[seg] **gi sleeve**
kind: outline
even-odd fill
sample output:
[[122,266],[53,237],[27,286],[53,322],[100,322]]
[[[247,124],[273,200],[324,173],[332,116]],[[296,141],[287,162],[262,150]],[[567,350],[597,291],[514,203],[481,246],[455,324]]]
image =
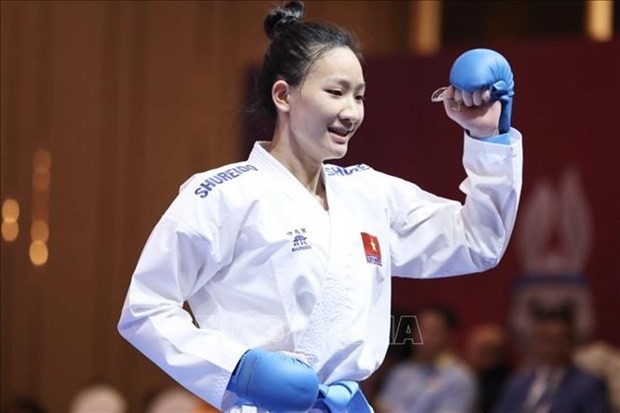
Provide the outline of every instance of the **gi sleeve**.
[[214,406],[221,406],[228,381],[239,359],[248,348],[220,332],[199,328],[194,325],[190,314],[183,309],[184,302],[207,283],[211,277],[231,260],[235,233],[227,225],[225,214],[216,199],[211,209],[199,210],[195,205],[207,200],[198,199],[189,189],[180,194],[154,228],[141,254],[130,284],[118,326],[119,333],[147,357],[182,385]]
[[442,277],[483,271],[497,265],[506,249],[515,221],[522,183],[522,152],[521,135],[516,129],[510,129],[510,145],[485,142],[465,135],[463,162],[467,177],[459,187],[466,196],[465,204],[430,194],[412,183],[390,176],[386,183],[388,208],[390,215],[391,235],[390,244],[393,275],[414,278]]

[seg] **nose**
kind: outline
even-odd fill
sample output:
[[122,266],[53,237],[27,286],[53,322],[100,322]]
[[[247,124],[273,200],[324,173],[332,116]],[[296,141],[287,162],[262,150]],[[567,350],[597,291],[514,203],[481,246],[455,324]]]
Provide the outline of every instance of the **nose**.
[[340,120],[345,127],[350,128],[354,126],[358,126],[363,119],[364,115],[364,110],[363,103],[355,99],[347,99],[347,104],[343,108],[339,115]]

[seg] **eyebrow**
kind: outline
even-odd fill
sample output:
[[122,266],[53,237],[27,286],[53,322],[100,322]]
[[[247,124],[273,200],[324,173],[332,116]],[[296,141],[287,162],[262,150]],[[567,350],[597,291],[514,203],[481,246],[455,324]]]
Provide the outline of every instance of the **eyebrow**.
[[[347,87],[347,88],[351,86],[351,81],[350,83],[347,79],[340,77],[331,77],[330,76],[329,81],[335,81],[333,82],[339,83]],[[358,84],[357,84],[355,88],[357,89],[361,89],[366,87],[366,83],[362,82]]]

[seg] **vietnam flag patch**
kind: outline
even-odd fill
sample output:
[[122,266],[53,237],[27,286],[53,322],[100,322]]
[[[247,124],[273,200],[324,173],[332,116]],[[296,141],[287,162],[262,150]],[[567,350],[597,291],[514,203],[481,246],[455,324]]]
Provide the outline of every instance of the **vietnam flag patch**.
[[382,266],[381,252],[379,242],[377,237],[363,232],[362,231],[361,235],[364,247],[364,249],[367,261],[369,263],[377,265]]

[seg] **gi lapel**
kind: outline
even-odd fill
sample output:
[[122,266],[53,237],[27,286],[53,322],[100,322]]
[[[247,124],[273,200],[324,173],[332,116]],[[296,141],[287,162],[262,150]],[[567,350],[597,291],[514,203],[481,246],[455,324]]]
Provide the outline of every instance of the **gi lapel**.
[[347,214],[346,205],[340,202],[341,200],[330,184],[330,178],[324,173],[329,211],[330,233],[331,241],[329,251],[329,260],[321,291],[313,310],[309,317],[307,327],[297,344],[296,350],[307,357],[311,366],[316,367],[315,364],[325,362],[325,358],[339,348],[338,343],[333,342],[338,339],[337,331],[345,331],[348,326],[343,325],[346,318],[342,316],[347,309],[348,282],[351,282],[352,258],[353,250],[349,247],[351,230]]

